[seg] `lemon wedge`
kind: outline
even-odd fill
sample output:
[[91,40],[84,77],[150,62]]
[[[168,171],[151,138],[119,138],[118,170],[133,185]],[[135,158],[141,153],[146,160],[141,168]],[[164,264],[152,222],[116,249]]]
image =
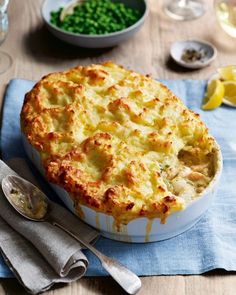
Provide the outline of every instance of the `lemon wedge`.
[[225,91],[224,96],[224,100],[228,101],[232,104],[236,106],[236,81],[232,80],[228,80],[230,81],[224,81],[223,83]]
[[221,80],[215,79],[217,80],[213,80],[208,84],[207,88],[206,95],[203,106],[202,107],[203,110],[210,110],[214,109],[218,107],[222,104],[222,102],[224,95],[225,91],[223,82],[219,81]]
[[226,67],[220,68],[219,67],[218,72],[220,76],[223,80],[232,80],[236,81],[236,66],[228,66]]

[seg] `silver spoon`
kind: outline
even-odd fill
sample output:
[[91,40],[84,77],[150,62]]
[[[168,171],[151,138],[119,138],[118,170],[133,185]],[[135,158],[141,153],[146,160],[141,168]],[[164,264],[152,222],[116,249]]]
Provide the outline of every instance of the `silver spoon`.
[[73,14],[74,8],[79,5],[86,1],[87,0],[73,0],[69,2],[63,7],[63,8],[60,14],[60,21],[63,21],[66,15],[71,14]]
[[46,221],[60,228],[70,235],[91,251],[94,255],[98,257],[102,265],[106,270],[123,289],[129,294],[136,294],[141,287],[141,280],[132,272],[124,266],[118,262],[111,258],[106,256],[99,251],[94,247],[79,237],[75,235],[61,225],[54,221],[50,216],[50,204],[48,199],[44,193],[31,183],[20,177],[11,175],[9,175],[2,179],[2,188],[5,195],[10,204],[13,206],[16,211],[26,218],[35,221]]

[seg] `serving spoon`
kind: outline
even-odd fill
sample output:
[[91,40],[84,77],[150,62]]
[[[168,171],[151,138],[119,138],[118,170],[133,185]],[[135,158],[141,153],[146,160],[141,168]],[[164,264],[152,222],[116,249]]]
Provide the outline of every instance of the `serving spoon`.
[[74,13],[73,12],[75,7],[81,4],[87,0],[73,0],[71,1],[70,1],[63,7],[61,12],[60,15],[60,21],[63,21],[66,16],[66,15]]
[[132,272],[124,266],[115,260],[103,254],[99,251],[93,246],[81,238],[75,235],[63,226],[53,220],[50,215],[50,203],[48,199],[44,193],[31,183],[20,177],[12,175],[9,175],[2,179],[2,188],[4,193],[6,197],[9,202],[17,212],[26,218],[32,221],[43,222],[48,222],[55,226],[59,227],[67,233],[92,252],[100,261],[102,265],[106,270],[123,289],[129,294],[136,294],[141,287],[141,281],[137,275]]

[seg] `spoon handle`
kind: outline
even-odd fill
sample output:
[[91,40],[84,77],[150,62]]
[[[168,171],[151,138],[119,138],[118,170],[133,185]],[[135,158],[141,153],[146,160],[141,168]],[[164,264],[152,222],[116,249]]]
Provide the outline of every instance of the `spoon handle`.
[[123,289],[129,294],[136,294],[137,292],[141,287],[141,281],[137,275],[132,272],[124,266],[115,260],[103,254],[90,244],[85,241],[79,237],[75,235],[63,226],[58,223],[54,221],[50,221],[52,224],[60,228],[71,236],[79,242],[88,249],[96,256],[98,257],[102,265],[106,270]]

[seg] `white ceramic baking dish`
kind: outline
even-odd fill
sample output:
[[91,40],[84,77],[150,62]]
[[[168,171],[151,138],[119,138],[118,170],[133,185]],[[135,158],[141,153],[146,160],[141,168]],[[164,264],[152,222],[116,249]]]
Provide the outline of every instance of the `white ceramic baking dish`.
[[[160,224],[160,219],[156,218],[152,220],[143,217],[136,219],[121,227],[120,231],[117,231],[113,217],[102,213],[99,213],[85,206],[81,206],[83,213],[83,221],[101,231],[101,234],[105,237],[116,240],[127,242],[141,243],[158,241],[171,238],[184,232],[194,225],[202,216],[210,206],[217,189],[222,169],[222,156],[220,150],[215,159],[215,163],[217,171],[213,179],[207,188],[192,202],[182,211],[175,213],[168,217],[165,224]],[[40,156],[37,150],[31,146],[25,136],[22,134],[24,147],[27,154],[30,159],[40,172],[44,176],[44,170],[41,163]],[[72,212],[76,214],[73,202],[68,193],[63,189],[57,185],[49,183],[63,202]]]

